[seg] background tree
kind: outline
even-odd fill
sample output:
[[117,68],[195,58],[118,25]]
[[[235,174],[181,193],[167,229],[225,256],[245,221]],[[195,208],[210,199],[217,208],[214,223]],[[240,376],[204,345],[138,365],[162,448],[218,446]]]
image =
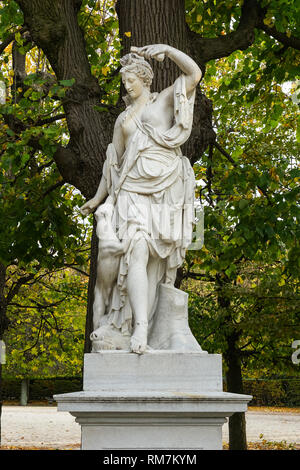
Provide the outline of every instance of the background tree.
[[[100,179],[106,148],[111,139],[113,124],[123,105],[118,93],[117,78],[118,41],[112,36],[118,25],[123,54],[129,51],[131,45],[141,46],[152,43],[167,43],[188,53],[200,66],[205,77],[205,70],[211,70],[211,77],[215,75],[212,62],[240,51],[247,51],[251,45],[255,60],[248,60],[249,75],[254,79],[256,67],[263,90],[275,77],[277,83],[295,78],[299,45],[299,26],[296,22],[300,9],[295,1],[290,1],[287,9],[284,0],[246,0],[233,3],[229,0],[222,1],[170,0],[152,0],[150,9],[147,0],[120,0],[116,2],[117,22],[110,2],[67,0],[2,0],[1,22],[2,52],[6,51],[3,58],[9,63],[7,48],[11,41],[16,41],[14,49],[26,56],[25,63],[15,54],[14,66],[15,72],[10,99],[2,111],[7,141],[12,144],[12,151],[8,145],[0,157],[10,165],[17,160],[14,150],[20,140],[20,149],[28,148],[28,158],[33,164],[40,155],[48,155],[49,163],[59,178],[54,184],[68,183],[77,188],[86,199],[94,195]],[[208,198],[211,187],[213,147],[221,148],[211,123],[212,111],[211,103],[199,89],[196,103],[194,129],[190,139],[184,150],[194,164],[199,159],[209,144],[210,152],[202,161],[207,164]],[[95,232],[92,239],[88,306],[85,350],[90,351],[89,337],[92,321],[92,309],[97,251]],[[169,61],[163,64],[154,63],[155,75],[154,89],[159,90],[173,82],[179,71]],[[249,162],[246,168],[234,165],[228,169],[232,177],[243,183],[248,169],[251,182],[264,194],[264,183]],[[27,56],[36,48],[43,65],[34,76],[25,77]],[[228,89],[239,89],[242,81],[236,77],[228,76]],[[233,447],[245,448],[245,440],[232,443]],[[208,224],[218,222],[211,209]],[[236,155],[226,160],[242,157],[239,145]],[[232,243],[230,247],[239,252],[241,245]],[[258,84],[253,89],[252,100],[256,99]],[[258,70],[263,55],[266,67]],[[65,135],[58,131],[66,122]],[[242,60],[245,56],[240,52],[236,59]],[[235,106],[240,108],[241,102],[237,99]],[[248,201],[238,203],[240,209]],[[54,129],[56,120],[60,125]],[[266,215],[262,210],[261,219]],[[237,64],[233,60],[232,69]],[[46,107],[38,107],[42,102]]]
[[[266,63],[256,60],[260,55],[259,47],[252,46],[244,56],[237,52],[215,64],[208,64],[204,86],[215,105],[215,124],[219,141],[202,158],[202,163],[194,166],[199,180],[199,196],[205,206],[205,246],[199,253],[189,252],[186,269],[181,273],[181,278],[199,279],[200,287],[194,282],[190,299],[193,322],[200,343],[208,344],[208,350],[213,351],[216,347],[222,352],[225,363],[228,389],[243,392],[242,372],[254,366],[261,370],[287,371],[295,368],[290,359],[291,342],[299,336],[299,251],[299,145],[296,138],[297,130],[297,89],[290,83],[279,85],[276,77],[262,77],[260,70],[266,70]],[[236,425],[230,425],[231,448],[240,447],[245,438],[244,416],[236,414],[229,420]],[[276,62],[273,69],[277,77],[278,69]],[[296,78],[293,67],[290,76]]]
[[34,280],[23,286],[8,307],[8,318],[11,324],[4,337],[7,348],[7,361],[4,368],[4,376],[24,379],[39,378],[59,376],[81,376],[83,353],[85,317],[85,300],[87,283],[88,279],[87,275],[69,268],[61,268],[53,272],[43,270]]

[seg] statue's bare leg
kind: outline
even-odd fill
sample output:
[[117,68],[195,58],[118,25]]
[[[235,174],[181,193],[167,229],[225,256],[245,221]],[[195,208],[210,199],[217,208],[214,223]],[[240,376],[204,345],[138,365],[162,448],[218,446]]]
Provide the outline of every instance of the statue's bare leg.
[[164,268],[161,267],[162,260],[155,257],[149,256],[149,259],[147,267],[148,283],[148,322],[151,327],[151,321],[155,312],[155,303],[157,299],[157,282],[161,278],[160,274],[163,273]]
[[101,287],[98,282],[96,284],[94,292],[94,296],[93,311],[94,312],[93,323],[94,329],[96,329],[99,325],[101,317],[105,314],[105,303],[104,298]]
[[147,265],[149,256],[149,252],[146,240],[142,239],[137,242],[132,251],[127,280],[127,285],[129,300],[132,308],[134,320],[134,328],[130,345],[132,352],[141,354],[146,351],[147,344],[148,322],[147,316],[148,310],[148,286]]

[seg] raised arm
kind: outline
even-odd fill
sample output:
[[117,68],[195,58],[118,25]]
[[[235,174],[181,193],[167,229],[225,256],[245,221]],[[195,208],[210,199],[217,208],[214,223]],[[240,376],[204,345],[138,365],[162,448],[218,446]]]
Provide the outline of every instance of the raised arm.
[[163,61],[166,55],[167,56],[178,65],[178,66],[185,75],[186,85],[186,90],[188,94],[193,91],[199,82],[202,76],[201,70],[195,62],[189,56],[173,47],[163,44],[158,44],[154,45],[150,45],[139,48],[137,47],[131,47],[131,52],[134,52],[142,56],[146,59],[153,58],[159,61]]

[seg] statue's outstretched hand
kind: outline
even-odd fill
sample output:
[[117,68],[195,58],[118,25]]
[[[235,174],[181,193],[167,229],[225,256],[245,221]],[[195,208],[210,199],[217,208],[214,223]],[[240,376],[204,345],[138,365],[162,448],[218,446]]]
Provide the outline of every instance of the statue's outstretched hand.
[[131,52],[135,53],[142,56],[146,59],[148,59],[152,58],[160,62],[162,62],[164,59],[169,47],[168,45],[161,44],[158,44],[154,45],[150,45],[142,47],[136,47],[132,46],[131,48]]
[[95,198],[92,198],[83,205],[80,209],[81,214],[84,216],[85,216],[91,213],[98,207],[99,203]]

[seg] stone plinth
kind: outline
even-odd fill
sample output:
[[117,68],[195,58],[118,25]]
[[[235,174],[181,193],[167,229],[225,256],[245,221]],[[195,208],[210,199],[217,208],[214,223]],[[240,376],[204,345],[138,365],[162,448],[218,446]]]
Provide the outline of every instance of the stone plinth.
[[140,355],[122,351],[104,351],[96,353],[85,354],[84,361],[84,370],[83,391],[121,392],[133,393],[140,392],[192,392],[199,393],[205,391],[222,391],[222,362],[221,355],[202,353],[185,353],[164,350],[151,352]]
[[85,355],[83,391],[53,396],[57,402],[59,411],[69,411],[81,426],[82,432],[82,449],[207,449],[216,450],[222,448],[222,426],[233,412],[245,412],[251,396],[226,393],[222,391],[222,371],[221,356],[216,354],[211,355],[202,353],[177,353],[165,350],[149,352],[141,356],[123,351],[104,351]]

